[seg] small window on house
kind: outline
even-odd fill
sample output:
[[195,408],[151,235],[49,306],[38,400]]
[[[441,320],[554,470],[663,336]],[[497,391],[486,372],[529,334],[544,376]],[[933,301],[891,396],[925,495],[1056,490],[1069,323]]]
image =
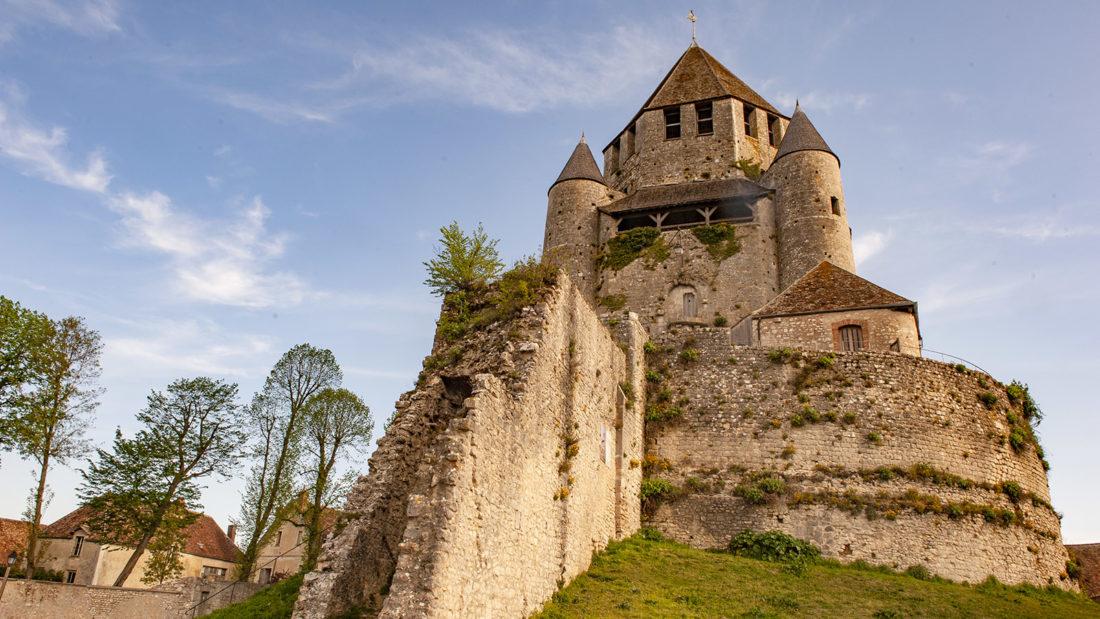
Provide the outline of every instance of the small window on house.
[[836,196],[832,196],[830,200],[832,213],[833,215],[838,216],[841,214],[840,208],[840,204],[839,200]]
[[712,102],[708,102],[695,103],[695,109],[697,121],[697,135],[706,135],[713,134],[713,111]]
[[66,574],[66,583],[71,584],[75,582],[76,575],[76,571],[69,570]]
[[664,108],[664,114],[666,129],[666,139],[673,139],[680,138],[681,134],[680,115],[680,111],[679,107]]
[[770,145],[777,148],[779,140],[779,132],[780,130],[778,117],[769,113],[767,117],[769,146]]
[[839,328],[842,351],[858,351],[863,349],[863,339],[862,328],[857,325],[846,325]]
[[83,545],[85,538],[84,536],[76,536],[73,549],[72,556],[75,557],[79,557],[81,554]]
[[685,292],[683,296],[683,316],[686,318],[693,318],[697,316],[696,296],[694,292]]
[[276,535],[274,545],[277,547],[281,545],[282,535],[282,531],[280,530],[276,532]]
[[753,136],[752,117],[755,108],[742,102],[744,129],[745,136]]
[[210,592],[211,591],[204,590],[200,592],[200,602],[204,602],[209,598]]
[[303,541],[303,539],[304,531],[300,530],[297,533],[297,539],[296,544],[300,545]]

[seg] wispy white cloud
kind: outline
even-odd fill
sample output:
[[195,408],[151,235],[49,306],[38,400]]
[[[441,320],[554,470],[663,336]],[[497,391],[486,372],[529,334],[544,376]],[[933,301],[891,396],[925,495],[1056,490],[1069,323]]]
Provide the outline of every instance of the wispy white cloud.
[[177,320],[158,319],[145,322],[125,320],[127,335],[105,337],[105,366],[131,374],[138,374],[148,371],[159,373],[170,372],[240,376],[258,373],[268,363],[274,349],[274,340],[267,336],[225,330],[212,321],[201,319]]
[[853,252],[857,265],[862,264],[885,249],[893,239],[894,235],[893,231],[889,230],[885,232],[872,230],[861,234],[856,237],[853,242]]
[[0,0],[0,12],[4,20],[0,27],[0,43],[14,39],[19,29],[38,24],[43,24],[67,30],[81,35],[90,36],[109,34],[121,30],[119,23],[120,13],[117,3],[112,0]]
[[583,105],[617,100],[627,90],[660,77],[655,73],[677,49],[664,34],[635,27],[619,26],[606,33],[563,38],[558,32],[523,30],[481,29],[450,37],[412,36],[392,44],[335,42],[306,34],[294,42],[308,52],[320,52],[336,58],[343,66],[336,76],[269,94],[222,88],[207,89],[209,98],[277,123],[300,122],[331,123],[348,110],[362,106],[385,106],[412,100],[441,100],[513,113],[521,113],[567,105]]
[[120,216],[123,230],[123,244],[157,252],[169,258],[177,289],[187,297],[199,301],[248,307],[262,307],[300,303],[307,293],[307,286],[294,274],[271,271],[268,263],[284,253],[287,236],[270,232],[266,224],[270,211],[258,196],[239,210],[236,217],[227,221],[200,218],[176,206],[169,197],[157,191],[143,193],[111,190],[107,165],[100,153],[93,153],[84,167],[70,165],[65,130],[59,127],[43,130],[26,121],[20,113],[22,98],[13,86],[0,91],[0,154],[28,174],[55,184],[88,192],[100,196],[108,208]]
[[102,194],[107,191],[111,178],[101,152],[91,152],[83,165],[70,163],[66,150],[68,137],[65,129],[60,127],[46,129],[35,126],[23,117],[21,108],[25,99],[18,87],[12,84],[0,84],[0,155],[15,163],[22,172],[70,188]]
[[959,317],[965,308],[988,308],[993,306],[994,302],[1006,297],[1019,288],[1021,284],[1015,281],[996,284],[983,284],[953,276],[949,279],[932,283],[919,296],[922,316],[952,310],[955,317]]
[[987,235],[991,234],[1007,238],[1021,239],[1038,243],[1067,239],[1100,236],[1100,224],[1095,223],[1097,207],[1093,205],[1063,206],[1052,210],[1033,210],[1024,215],[1007,215],[984,221],[965,224],[961,227],[968,232]]

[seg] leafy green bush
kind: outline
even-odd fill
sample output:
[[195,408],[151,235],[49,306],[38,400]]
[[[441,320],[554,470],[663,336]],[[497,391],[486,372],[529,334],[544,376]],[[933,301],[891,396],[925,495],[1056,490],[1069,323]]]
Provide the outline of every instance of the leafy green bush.
[[[660,239],[660,230],[652,227],[641,227],[620,233],[608,240],[600,257],[601,266],[617,271],[622,269],[630,264],[647,250],[659,244],[664,246]],[[665,246],[663,252],[656,249],[651,257],[658,262],[667,257],[668,250]]]
[[1012,502],[1018,502],[1023,494],[1023,491],[1020,485],[1014,481],[1008,481],[1001,484],[1002,491]]
[[282,619],[290,617],[302,582],[302,575],[298,574],[264,589],[242,602],[219,609],[205,616],[209,619]]
[[1014,379],[1006,388],[1006,394],[1010,402],[1019,406],[1025,418],[1029,420],[1032,424],[1038,425],[1042,419],[1042,413],[1038,406],[1030,394],[1028,385]]
[[988,409],[992,409],[995,404],[997,403],[998,399],[997,395],[993,393],[988,391],[984,391],[977,395],[978,400]]
[[711,257],[720,262],[740,252],[741,246],[736,237],[736,228],[732,225],[725,223],[719,223],[692,228],[692,233],[706,248]]
[[793,349],[786,347],[771,350],[768,354],[768,358],[772,363],[779,364],[785,363],[789,361],[794,357],[795,353]]
[[931,580],[933,576],[926,566],[921,564],[917,564],[911,566],[905,570],[906,574],[919,580],[925,580],[923,581]]
[[1065,568],[1066,574],[1070,579],[1079,580],[1080,576],[1080,568],[1078,563],[1073,559],[1071,559],[1066,562]]
[[817,560],[821,553],[820,549],[809,542],[796,538],[780,531],[771,531],[760,533],[746,529],[734,536],[729,543],[728,549],[733,554],[773,562],[811,562]]
[[715,327],[724,327],[728,325],[728,319],[724,315],[720,314],[716,314],[715,319],[714,317],[713,323]]
[[867,441],[871,443],[876,445],[881,444],[883,439],[882,434],[876,431],[871,431],[866,436]]
[[694,362],[698,360],[700,355],[699,350],[692,348],[687,348],[682,350],[679,356],[681,361],[686,362]]
[[647,354],[655,354],[660,352],[660,347],[652,341],[647,341],[643,345],[643,351]]
[[1019,428],[1013,429],[1008,438],[1010,445],[1014,451],[1018,452],[1023,451],[1026,447],[1028,442],[1026,433]]

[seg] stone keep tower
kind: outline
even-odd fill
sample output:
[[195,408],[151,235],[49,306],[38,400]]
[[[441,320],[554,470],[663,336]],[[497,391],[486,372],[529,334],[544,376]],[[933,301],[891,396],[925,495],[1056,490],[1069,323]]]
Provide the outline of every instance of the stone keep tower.
[[[544,258],[568,271],[591,302],[610,308],[624,306],[638,313],[652,334],[678,323],[739,324],[824,260],[854,274],[855,268],[837,158],[799,106],[790,120],[698,45],[690,45],[628,124],[604,149],[604,170],[601,174],[582,138],[549,193]],[[632,263],[599,260],[601,252],[614,252],[616,244],[636,245],[642,239],[653,247]],[[723,246],[707,245],[719,233],[733,236]]]
[[774,188],[779,239],[779,288],[784,290],[824,260],[854,273],[855,266],[841,180],[839,160],[798,105],[774,161],[761,182]]

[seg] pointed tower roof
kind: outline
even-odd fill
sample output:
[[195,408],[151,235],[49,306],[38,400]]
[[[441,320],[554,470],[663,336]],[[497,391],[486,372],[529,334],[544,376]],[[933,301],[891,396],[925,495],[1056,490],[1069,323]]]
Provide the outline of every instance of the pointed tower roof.
[[821,151],[833,155],[839,163],[839,158],[830,148],[796,101],[796,108],[781,142],[773,163],[786,155],[800,151]]
[[643,106],[642,111],[712,98],[733,97],[778,115],[785,116],[773,106],[706,51],[693,42],[681,56]]
[[602,175],[583,134],[581,138],[559,176],[550,188],[563,181],[581,179],[594,181],[606,186],[606,181]]
[[808,272],[754,314],[757,318],[786,315],[809,314],[857,309],[890,308],[904,308],[915,306],[914,302],[881,287],[827,261],[823,261],[816,267]]

